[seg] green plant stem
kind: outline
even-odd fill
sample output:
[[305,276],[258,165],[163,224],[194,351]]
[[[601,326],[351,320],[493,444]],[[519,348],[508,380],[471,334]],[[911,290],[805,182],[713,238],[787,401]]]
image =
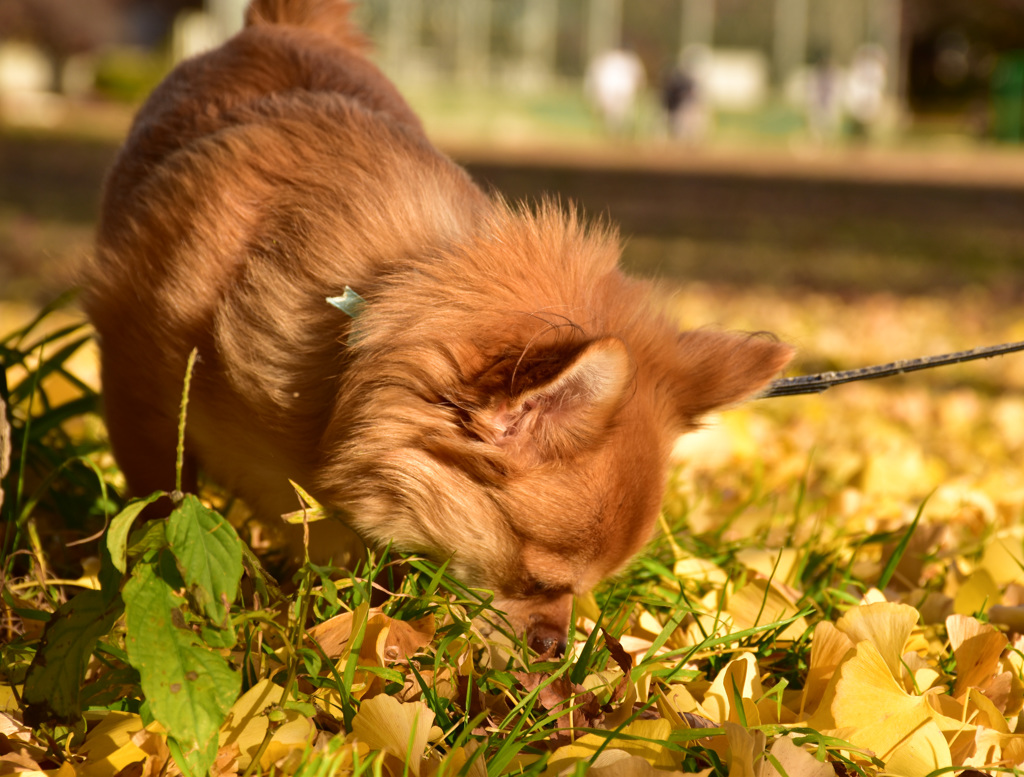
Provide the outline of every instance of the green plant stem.
[[184,459],[184,439],[186,423],[188,399],[190,390],[192,376],[198,352],[198,348],[194,348],[188,358],[182,395],[179,415],[178,436],[176,458],[176,470],[175,491],[180,495],[182,487],[182,474]]
[[[290,640],[296,647],[300,645],[304,633],[303,626],[308,615],[310,579],[308,571],[303,578],[302,586],[297,598],[298,610],[294,627],[290,635]],[[298,650],[293,648],[290,652],[288,674],[283,688],[280,704],[283,707],[292,695],[296,685],[299,666],[301,660]],[[257,751],[242,777],[250,777],[258,766],[263,755],[269,746],[276,732],[273,724],[268,721],[268,729]]]

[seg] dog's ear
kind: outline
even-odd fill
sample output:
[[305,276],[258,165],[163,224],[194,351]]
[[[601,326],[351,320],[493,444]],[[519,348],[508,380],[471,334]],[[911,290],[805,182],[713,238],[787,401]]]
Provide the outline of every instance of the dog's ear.
[[704,415],[716,409],[733,405],[758,393],[791,361],[795,349],[768,336],[724,333],[706,330],[683,332],[678,339],[677,359],[672,382],[676,392],[676,406],[680,419],[687,425],[693,425]]
[[[544,459],[567,454],[594,444],[607,429],[611,418],[623,401],[633,376],[633,366],[624,343],[616,337],[605,337],[591,342],[582,348],[567,353],[552,370],[548,364],[540,382],[533,381],[529,388],[477,413],[474,424],[479,435],[518,459]],[[529,375],[519,375],[517,382],[530,384]]]

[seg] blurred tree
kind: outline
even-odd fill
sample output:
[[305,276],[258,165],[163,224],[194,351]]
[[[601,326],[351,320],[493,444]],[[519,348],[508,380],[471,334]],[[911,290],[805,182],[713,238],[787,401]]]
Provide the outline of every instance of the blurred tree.
[[1002,57],[1015,50],[1024,50],[1024,0],[905,0],[906,31],[910,65],[909,70],[908,97],[917,112],[938,112],[962,114],[974,125],[977,132],[985,132],[986,112],[993,78]]
[[201,8],[202,0],[0,0],[0,40],[17,40],[35,44],[51,59],[53,88],[60,90],[64,67],[70,57],[99,50],[114,44],[130,44],[151,47],[162,44],[170,31],[175,15],[185,7]]
[[47,54],[53,64],[53,87],[59,90],[64,65],[70,57],[94,50],[119,38],[121,29],[121,0],[0,0],[0,38],[21,40],[36,44]]

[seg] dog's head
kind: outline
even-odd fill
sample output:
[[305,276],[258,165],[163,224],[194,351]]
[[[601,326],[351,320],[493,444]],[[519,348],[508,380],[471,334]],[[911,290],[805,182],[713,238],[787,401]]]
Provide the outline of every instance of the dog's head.
[[502,542],[480,551],[477,563],[463,571],[465,577],[495,591],[499,604],[540,653],[563,649],[574,595],[586,592],[600,580],[622,568],[651,538],[662,500],[670,450],[679,434],[694,428],[707,412],[736,403],[761,389],[791,359],[791,348],[766,338],[698,331],[676,337],[670,353],[634,352],[621,338],[605,337],[537,359],[524,358],[517,367],[533,374],[503,383],[522,387],[511,392],[493,391],[489,402],[468,416],[466,429],[503,454],[504,482],[491,496],[502,517]]
[[[650,538],[658,516],[673,442],[710,411],[737,403],[763,389],[791,358],[793,349],[770,338],[699,330],[680,334],[662,317],[649,311],[650,288],[623,278],[613,267],[586,277],[586,288],[575,305],[545,303],[565,294],[543,276],[526,290],[515,279],[545,261],[508,237],[487,247],[492,265],[503,268],[506,276],[483,292],[474,288],[489,270],[483,267],[430,288],[436,269],[409,274],[409,286],[391,309],[388,299],[370,300],[359,326],[358,359],[350,369],[366,378],[339,401],[338,431],[357,429],[336,451],[324,485],[352,508],[354,526],[368,539],[450,561],[450,571],[467,584],[494,590],[498,605],[541,653],[564,646],[573,598],[623,566]],[[430,309],[408,310],[424,298],[442,312],[429,327]],[[540,303],[527,312],[514,312],[526,295]],[[551,310],[579,312],[573,322]],[[604,241],[589,250],[608,253]]]

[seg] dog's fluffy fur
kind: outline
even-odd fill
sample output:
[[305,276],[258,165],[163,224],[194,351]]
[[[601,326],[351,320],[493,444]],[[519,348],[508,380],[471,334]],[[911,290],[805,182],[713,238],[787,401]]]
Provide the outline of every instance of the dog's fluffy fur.
[[[363,43],[342,0],[254,0],[246,29],[217,50],[181,64],[145,104],[107,182],[94,264],[86,285],[86,307],[101,337],[108,425],[114,451],[134,494],[173,486],[177,414],[187,354],[196,346],[200,355],[191,390],[186,447],[186,484],[200,467],[266,517],[297,509],[290,478],[343,515],[364,540],[443,558],[466,583],[492,588],[513,619],[543,648],[564,637],[572,598],[618,568],[648,540],[658,511],[672,442],[710,410],[742,400],[762,388],[791,358],[791,349],[770,339],[697,330],[680,334],[652,308],[650,287],[619,273],[617,237],[546,204],[530,212],[488,197],[427,141],[419,121],[392,85],[362,54]],[[367,300],[356,320],[324,302],[349,286]],[[314,550],[353,548],[355,539],[339,524]]]

